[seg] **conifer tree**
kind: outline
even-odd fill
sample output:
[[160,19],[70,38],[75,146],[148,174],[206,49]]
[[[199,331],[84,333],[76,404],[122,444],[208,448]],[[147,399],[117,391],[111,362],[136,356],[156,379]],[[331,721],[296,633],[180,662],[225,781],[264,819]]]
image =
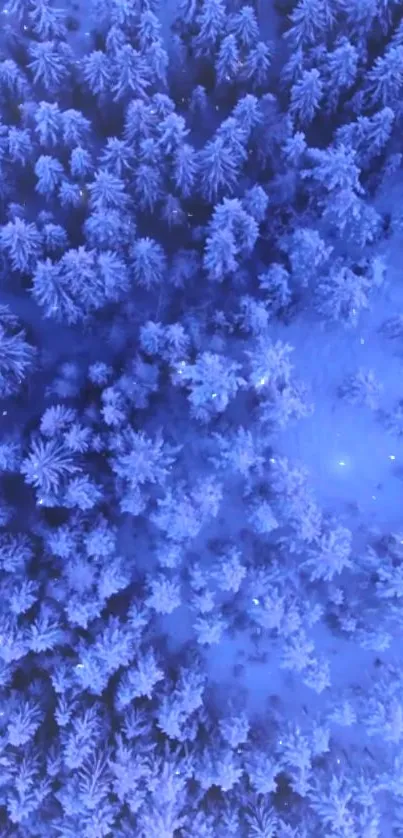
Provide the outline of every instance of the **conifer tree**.
[[239,174],[230,150],[222,137],[218,136],[209,141],[199,154],[198,159],[198,167],[200,174],[200,183],[202,195],[207,201],[212,202],[221,194],[226,193],[233,193]]
[[312,121],[319,107],[323,92],[323,86],[318,69],[304,70],[300,79],[296,81],[291,90],[291,97],[290,112],[292,116],[297,118],[301,125],[305,125]]
[[34,82],[43,87],[48,95],[56,94],[67,80],[70,74],[73,61],[73,53],[66,43],[62,42],[48,41],[41,41],[31,46],[29,50],[32,61],[28,65],[33,75]]
[[25,272],[31,269],[40,255],[41,249],[41,236],[38,229],[34,223],[29,223],[18,217],[13,221],[9,222],[0,228],[0,248],[7,253],[10,259],[13,270]]

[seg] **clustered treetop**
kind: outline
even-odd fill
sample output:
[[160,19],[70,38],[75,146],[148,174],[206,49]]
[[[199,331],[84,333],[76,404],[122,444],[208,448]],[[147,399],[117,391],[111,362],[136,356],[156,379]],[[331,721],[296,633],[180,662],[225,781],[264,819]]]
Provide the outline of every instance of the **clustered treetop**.
[[[0,835],[5,838],[130,838],[275,838],[383,836],[382,805],[394,813],[401,831],[401,670],[390,663],[372,674],[369,689],[332,690],[332,667],[314,639],[325,627],[366,651],[382,652],[400,632],[403,555],[399,533],[371,544],[364,557],[354,556],[352,532],[319,508],[304,466],[276,453],[276,435],[291,422],[308,418],[314,409],[309,391],[299,377],[297,353],[277,329],[309,308],[314,323],[354,330],[381,282],[385,269],[374,249],[383,239],[387,221],[370,202],[377,188],[400,166],[403,75],[403,27],[399,0],[276,0],[274,17],[280,30],[268,40],[255,3],[235,0],[181,0],[168,35],[164,7],[155,0],[90,0],[85,34],[64,6],[48,0],[7,0],[0,11],[0,379],[2,433],[0,445]],[[224,664],[230,640],[270,656],[264,671],[270,681],[272,667],[323,698],[316,711],[290,715],[281,709],[251,714],[243,690],[227,688],[223,699],[209,675],[210,647],[218,646]],[[340,396],[351,403],[376,410],[381,387],[372,370],[362,368],[340,385]],[[359,722],[363,747],[356,761],[345,758],[336,732]],[[403,434],[402,404],[381,420],[393,433]],[[400,315],[384,324],[384,337],[394,340],[402,334]]]

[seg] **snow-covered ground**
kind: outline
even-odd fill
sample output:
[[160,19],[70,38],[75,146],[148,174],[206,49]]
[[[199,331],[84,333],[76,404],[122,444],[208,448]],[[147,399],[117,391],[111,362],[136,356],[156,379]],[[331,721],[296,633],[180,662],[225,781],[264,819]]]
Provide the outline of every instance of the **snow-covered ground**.
[[[278,328],[279,336],[294,347],[293,359],[296,373],[309,387],[315,407],[313,415],[288,427],[277,439],[276,448],[281,454],[301,460],[309,468],[312,484],[321,507],[348,520],[350,528],[369,532],[374,526],[387,533],[401,527],[401,503],[403,472],[403,438],[388,431],[381,417],[395,408],[403,394],[403,339],[389,339],[380,331],[383,323],[403,311],[403,288],[401,282],[401,235],[396,231],[387,242],[385,281],[381,287],[372,291],[369,310],[361,314],[357,327],[349,330],[340,325],[322,325],[314,315],[305,312],[285,329]],[[337,393],[340,385],[360,368],[373,371],[382,388],[377,408],[350,405]]]
[[[293,360],[295,375],[307,385],[315,407],[312,416],[292,423],[272,440],[276,453],[302,463],[309,470],[311,486],[321,510],[352,530],[355,553],[364,552],[375,536],[401,531],[402,526],[401,507],[403,471],[403,438],[392,434],[386,428],[381,416],[393,408],[402,396],[403,341],[389,339],[379,330],[383,323],[403,310],[403,289],[400,279],[400,234],[396,231],[384,245],[387,268],[383,285],[372,290],[370,309],[362,314],[356,327],[347,330],[342,324],[326,325],[314,311],[302,310],[289,325],[275,324],[270,335],[294,346]],[[279,699],[286,715],[300,716],[307,707],[310,714],[324,709],[328,700],[328,690],[321,697],[302,685],[298,675],[291,675],[280,668],[278,652],[269,639],[254,642],[248,634],[237,633],[234,637],[226,636],[205,654],[212,682],[243,691],[251,713],[265,713],[269,702]],[[360,648],[352,638],[341,639],[323,620],[311,629],[316,651],[330,662],[331,682],[330,695],[372,684],[377,656],[386,662],[402,660],[398,642],[380,654]],[[377,408],[350,405],[338,393],[340,385],[361,367],[373,370],[382,387]],[[203,542],[214,536],[240,538],[245,511],[241,497],[236,500],[227,497],[216,522],[198,540],[197,549],[203,557]],[[192,615],[185,605],[164,623],[175,648],[192,638]],[[346,743],[359,740],[360,733],[355,727],[343,735]],[[378,197],[379,203],[384,202],[388,189]],[[354,576],[351,583],[354,594]]]
[[399,498],[402,489],[403,441],[385,430],[379,412],[366,406],[352,406],[338,395],[338,388],[349,375],[356,373],[359,368],[372,369],[383,387],[378,411],[390,411],[402,395],[403,360],[397,347],[378,333],[379,326],[397,311],[398,303],[403,304],[403,293],[396,284],[396,270],[392,267],[388,273],[389,287],[376,292],[372,299],[372,311],[361,316],[359,327],[348,335],[341,327],[321,329],[317,322],[314,327],[307,319],[291,324],[287,331],[287,339],[294,346],[295,370],[309,386],[316,407],[312,416],[291,426],[278,438],[276,446],[279,452],[291,458],[300,459],[309,468],[313,487],[322,508],[347,518],[352,526],[370,528],[376,525],[386,530],[398,528],[401,515]]

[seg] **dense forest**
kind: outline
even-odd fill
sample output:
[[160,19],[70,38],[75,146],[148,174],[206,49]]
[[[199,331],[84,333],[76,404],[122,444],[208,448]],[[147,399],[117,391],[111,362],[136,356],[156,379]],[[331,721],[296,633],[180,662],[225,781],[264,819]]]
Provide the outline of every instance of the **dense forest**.
[[403,375],[403,175],[403,1],[387,0],[0,0],[0,838],[398,838],[403,836]]

